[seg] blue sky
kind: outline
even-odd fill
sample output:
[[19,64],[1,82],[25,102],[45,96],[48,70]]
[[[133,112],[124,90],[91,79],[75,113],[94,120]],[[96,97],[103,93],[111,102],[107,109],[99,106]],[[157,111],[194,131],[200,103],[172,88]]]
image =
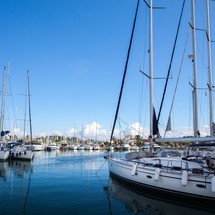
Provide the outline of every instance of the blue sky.
[[[23,131],[24,99],[26,76],[26,71],[29,70],[30,76],[32,123],[34,135],[52,134],[79,135],[83,127],[85,131],[85,137],[95,137],[95,127],[98,135],[109,139],[111,127],[113,122],[128,46],[136,4],[136,0],[23,0],[19,1],[13,0],[1,0],[0,5],[0,24],[1,28],[0,41],[0,65],[2,69],[9,63],[9,68],[11,89],[7,89],[13,96],[14,104],[16,111],[16,120],[18,129]],[[141,129],[146,136],[148,131],[148,80],[139,73],[139,69],[148,72],[148,59],[147,55],[148,43],[148,9],[141,1],[134,40],[129,63],[125,89],[120,110],[120,117],[125,123],[120,123],[123,130],[129,133],[131,129],[127,126],[141,124]],[[153,5],[166,7],[166,10],[154,10],[154,72],[156,77],[165,77],[168,66],[182,2],[181,0],[173,1],[168,0],[160,1],[156,0]],[[186,99],[190,99],[190,87],[187,80],[180,83],[181,90],[174,111],[174,123],[177,128],[186,130],[188,126],[192,126],[190,116],[190,103],[182,104]],[[190,2],[187,1],[179,41],[173,66],[172,77],[178,72],[190,20]],[[174,77],[170,84],[161,123],[165,125],[176,78]],[[155,104],[158,109],[164,82],[155,80]],[[184,71],[182,77],[187,79],[192,76],[192,66],[187,58],[183,66]],[[8,95],[7,101],[8,111],[7,121],[4,126],[11,128],[11,122],[14,118],[11,109],[12,104]],[[202,1],[197,0],[198,26],[204,27],[205,25],[202,20],[203,12]],[[200,66],[199,78],[202,85],[205,86],[205,74],[204,67]],[[201,61],[206,57],[206,43],[201,42],[199,49],[204,50],[200,55]],[[202,92],[200,99],[204,105],[207,101],[207,96]],[[207,124],[207,113],[203,120],[199,119],[201,124]],[[198,33],[198,38],[205,40],[203,34]],[[215,4],[211,2],[211,11],[215,10]],[[191,49],[191,45],[189,45],[186,52],[186,56]],[[206,105],[201,108],[207,109]],[[118,123],[116,129],[120,128]],[[212,30],[212,39],[214,34]]]

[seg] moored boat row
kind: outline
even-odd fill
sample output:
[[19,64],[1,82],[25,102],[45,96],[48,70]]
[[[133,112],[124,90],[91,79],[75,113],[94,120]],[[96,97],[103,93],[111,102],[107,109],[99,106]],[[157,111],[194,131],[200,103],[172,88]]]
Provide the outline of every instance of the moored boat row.
[[85,144],[87,145],[83,144],[77,145],[74,144],[70,146],[71,150],[100,150],[100,145],[98,144]]

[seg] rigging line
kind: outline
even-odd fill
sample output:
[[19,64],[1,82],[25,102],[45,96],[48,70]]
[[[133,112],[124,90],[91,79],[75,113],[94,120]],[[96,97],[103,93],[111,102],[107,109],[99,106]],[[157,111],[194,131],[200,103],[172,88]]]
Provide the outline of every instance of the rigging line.
[[157,123],[159,123],[160,116],[164,100],[164,98],[166,91],[168,82],[171,69],[173,59],[175,51],[175,49],[178,37],[180,27],[183,13],[184,10],[185,0],[184,0],[182,6],[181,12],[178,25],[175,39],[173,48],[170,62],[169,66],[166,80],[164,89],[162,97],[162,99],[158,115],[157,119]]
[[101,183],[102,183],[103,186],[103,184],[99,177],[98,176],[98,173],[102,168],[105,164],[106,162],[107,164],[107,160],[105,160],[105,161],[96,172],[96,175]]
[[[142,111],[143,109],[143,97],[144,99],[143,94],[143,88],[144,84],[142,83],[144,83],[144,79],[142,77],[141,82],[141,86],[140,97],[139,112],[139,123],[141,123],[142,113],[141,109]],[[140,125],[139,127],[139,133],[140,131]]]
[[[122,132],[125,138],[125,135],[126,137],[124,130],[122,128],[120,121],[118,121],[119,126],[120,130],[119,129],[120,138],[121,140],[121,130]],[[117,118],[120,120],[120,117]]]
[[14,119],[15,123],[14,122],[15,125],[14,126],[16,127],[16,114],[14,102],[14,98],[13,97],[11,83],[10,76],[8,76],[8,80],[10,89],[11,94],[10,92],[11,100],[12,100],[11,103],[12,101],[13,114]]
[[[143,135],[141,132],[130,125],[120,118],[118,118],[118,119],[131,128],[140,134]],[[124,132],[123,131],[123,133],[124,133]]]
[[117,118],[118,116],[119,108],[121,100],[123,88],[124,86],[125,78],[127,71],[128,62],[130,54],[131,46],[132,44],[134,31],[136,23],[137,14],[139,6],[139,1],[141,0],[138,0],[136,8],[136,10],[133,24],[132,31],[130,39],[129,47],[128,49],[126,63],[125,65],[123,77],[121,85],[120,94],[118,100],[117,109],[116,111],[113,125],[110,139],[110,145],[112,140],[112,139],[116,123]]
[[[175,98],[178,85],[180,77],[181,71],[182,71],[182,67],[184,60],[186,50],[189,36],[190,32],[190,30],[188,30],[187,37],[185,42],[184,51],[183,49],[183,54],[180,66],[178,75],[175,88],[172,101],[169,114],[168,118],[169,120],[172,111]],[[165,137],[166,131],[165,129],[164,137]]]

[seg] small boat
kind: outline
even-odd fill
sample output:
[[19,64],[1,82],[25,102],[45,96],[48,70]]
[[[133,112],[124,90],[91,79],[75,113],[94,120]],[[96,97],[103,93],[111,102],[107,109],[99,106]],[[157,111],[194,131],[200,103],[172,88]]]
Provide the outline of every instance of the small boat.
[[125,151],[129,151],[130,149],[130,145],[128,143],[124,143],[126,144],[123,144],[122,149]]
[[85,145],[82,144],[78,146],[77,150],[85,150]]
[[71,144],[71,150],[77,150],[78,148],[78,146],[73,144],[72,146]]
[[94,144],[93,146],[93,150],[100,150],[100,145],[98,144]]
[[85,150],[93,150],[93,146],[91,144],[87,144],[85,147]]
[[49,143],[49,145],[47,147],[47,151],[59,150],[59,146],[55,143],[51,142],[53,143]]
[[62,142],[60,145],[59,149],[62,150],[68,150],[70,148],[67,142]]
[[116,148],[112,145],[108,146],[106,148],[107,151],[112,151]]
[[[150,143],[148,142],[144,142],[142,148],[142,150],[150,150]],[[156,143],[155,142],[153,147],[155,151],[156,150],[162,147],[158,144]]]
[[42,142],[38,141],[34,142],[32,142],[32,144],[34,151],[43,151],[44,149],[44,144],[43,146]]
[[138,151],[139,149],[140,148],[136,145],[132,145],[131,147],[130,145],[130,150],[133,151]]

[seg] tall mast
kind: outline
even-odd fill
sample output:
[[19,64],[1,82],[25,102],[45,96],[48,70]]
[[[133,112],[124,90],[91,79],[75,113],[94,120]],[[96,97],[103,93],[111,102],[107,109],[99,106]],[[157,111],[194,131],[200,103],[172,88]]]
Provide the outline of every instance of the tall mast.
[[214,134],[213,127],[213,94],[212,90],[213,86],[212,81],[212,72],[211,55],[211,46],[210,41],[211,43],[210,32],[210,18],[209,11],[210,13],[209,6],[209,0],[206,0],[206,29],[207,39],[208,57],[208,77],[209,99],[209,107],[210,127],[210,135],[212,136]]
[[149,85],[150,103],[150,154],[152,157],[153,143],[153,118],[154,114],[153,110],[154,104],[154,100],[153,83],[153,18],[152,14],[153,8],[153,2],[154,1],[150,0],[149,13],[150,19],[149,28],[149,47],[150,51],[149,60],[149,73],[150,81]]
[[3,77],[2,92],[2,98],[1,111],[0,126],[0,132],[3,131],[4,124],[4,120],[5,106],[6,89],[7,85],[7,69],[8,68],[4,67]]
[[27,107],[28,93],[28,75],[27,73],[26,84],[26,88],[25,99],[25,103],[24,118],[24,127],[23,136],[23,140],[25,140],[26,130],[26,121]]
[[150,135],[153,136],[153,108],[154,104],[153,89],[153,25],[152,8],[152,0],[150,0],[150,25],[149,34],[150,32],[149,39],[150,52],[149,59],[149,67],[150,85],[149,83],[150,91]]
[[31,145],[33,141],[32,136],[32,129],[31,114],[31,106],[30,97],[30,93],[29,78],[29,71],[27,71],[27,85],[28,93],[27,91],[28,97],[29,111],[29,117],[30,129],[30,133]]
[[[73,145],[75,142],[75,124],[74,122],[74,126],[73,137]],[[76,141],[77,143],[77,140]]]
[[197,66],[196,49],[196,41],[195,24],[195,0],[191,0],[191,4],[192,24],[192,33],[193,51],[193,68],[194,72],[193,85],[193,118],[193,122],[194,136],[198,136],[199,131],[198,126],[198,113],[197,96]]

